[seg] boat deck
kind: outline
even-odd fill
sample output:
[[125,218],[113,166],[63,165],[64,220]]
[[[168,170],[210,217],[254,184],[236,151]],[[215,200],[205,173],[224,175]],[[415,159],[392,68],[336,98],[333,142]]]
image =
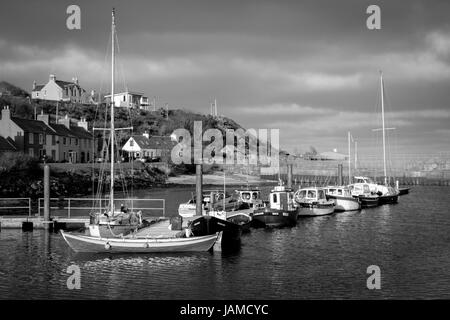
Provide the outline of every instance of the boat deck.
[[163,221],[159,221],[152,224],[148,227],[143,228],[133,235],[134,237],[157,238],[174,238],[180,235],[180,233],[184,233],[184,231],[178,230],[170,230],[169,228],[170,224],[170,220],[161,220]]

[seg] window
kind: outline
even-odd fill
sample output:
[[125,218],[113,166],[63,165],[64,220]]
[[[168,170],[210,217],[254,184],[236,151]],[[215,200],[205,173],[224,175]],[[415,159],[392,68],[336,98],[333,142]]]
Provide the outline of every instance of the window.
[[[66,137],[63,137],[63,145],[66,145],[67,141]],[[65,157],[64,156],[64,158],[65,158]]]
[[314,198],[315,200],[316,196],[316,192],[313,190],[309,190],[308,193],[308,198]]
[[63,160],[66,160],[66,152],[63,152]]
[[277,194],[273,194],[273,202],[276,203],[277,203]]
[[52,160],[54,160],[55,162],[56,158],[56,151],[54,150],[51,151],[51,156]]
[[17,136],[20,136],[18,137],[22,136],[22,132],[20,130],[18,133],[17,131]]
[[56,136],[54,135],[52,135],[52,145],[55,145],[56,143]]
[[134,141],[132,138],[130,141],[130,146],[133,147],[134,145]]
[[78,139],[75,138],[75,145],[78,145]]
[[29,148],[28,153],[31,157],[34,157],[34,149],[33,148]]
[[39,144],[44,144],[44,139],[43,134],[39,134]]
[[34,142],[34,134],[33,133],[29,133],[29,144],[33,144]]

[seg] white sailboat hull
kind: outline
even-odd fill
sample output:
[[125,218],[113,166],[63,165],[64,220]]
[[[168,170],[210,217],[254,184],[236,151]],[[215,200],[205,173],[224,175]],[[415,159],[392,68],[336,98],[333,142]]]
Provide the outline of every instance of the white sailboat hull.
[[75,252],[96,253],[161,253],[184,252],[196,252],[207,251],[211,249],[217,239],[217,234],[197,237],[179,238],[155,238],[151,239],[145,238],[101,238],[78,234],[68,233],[61,231],[63,238]]

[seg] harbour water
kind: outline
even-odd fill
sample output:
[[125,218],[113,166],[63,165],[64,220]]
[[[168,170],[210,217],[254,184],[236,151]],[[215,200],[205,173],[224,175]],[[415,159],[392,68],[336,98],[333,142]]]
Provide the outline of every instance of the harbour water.
[[[232,299],[325,299],[450,298],[450,204],[450,187],[415,186],[409,195],[401,196],[397,205],[388,205],[356,212],[337,213],[328,216],[299,219],[297,227],[271,230],[254,229],[248,234],[243,235],[240,249],[234,252],[220,252],[188,254],[117,255],[91,254],[75,254],[66,244],[60,235],[39,230],[31,232],[4,229],[0,231],[0,299]],[[169,189],[135,192],[138,197],[164,197],[171,200],[167,202],[167,212],[174,214],[179,203],[188,199],[193,188],[178,187]],[[366,288],[367,268],[371,265],[378,265],[381,271],[381,290],[370,290]],[[81,270],[81,288],[72,290],[67,289],[67,267],[76,264]]]

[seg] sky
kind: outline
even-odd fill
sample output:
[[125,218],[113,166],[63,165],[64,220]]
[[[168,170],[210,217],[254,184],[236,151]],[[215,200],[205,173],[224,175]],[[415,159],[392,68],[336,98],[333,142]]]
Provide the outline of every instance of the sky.
[[[109,91],[109,67],[111,8],[115,7],[119,49],[116,86],[118,90],[128,89],[143,92],[152,99],[155,95],[158,107],[168,103],[171,108],[181,108],[200,113],[209,113],[212,100],[217,99],[218,113],[233,119],[246,128],[265,129],[280,129],[280,147],[290,152],[305,152],[312,146],[320,152],[335,150],[347,154],[347,131],[357,141],[359,153],[378,154],[382,134],[371,130],[381,126],[379,70],[384,71],[386,126],[396,128],[388,132],[389,144],[398,154],[435,153],[450,150],[450,34],[450,1],[372,1],[359,0],[337,1],[256,1],[236,0],[174,1],[42,1],[4,0],[0,13],[0,78],[31,91],[33,81],[42,84],[47,82],[49,74],[55,74],[57,79],[70,80],[75,76],[86,90]],[[81,10],[81,30],[70,30],[66,28],[67,6],[77,4]],[[381,9],[381,30],[368,30],[366,7],[376,3]]]

